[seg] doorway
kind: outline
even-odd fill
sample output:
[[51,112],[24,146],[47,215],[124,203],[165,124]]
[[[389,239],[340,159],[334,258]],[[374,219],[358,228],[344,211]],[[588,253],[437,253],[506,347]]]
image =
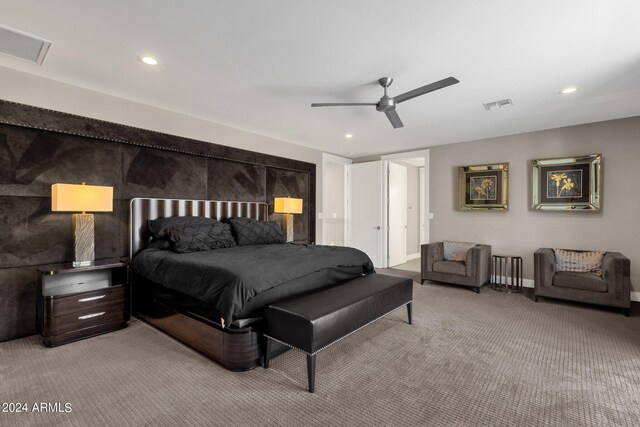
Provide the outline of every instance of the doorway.
[[407,177],[408,167],[404,162],[396,161],[391,161],[388,165],[388,181],[387,179],[388,190],[388,267],[393,267],[406,263],[408,250],[407,244],[408,224],[409,216],[407,210],[408,186]]
[[[380,160],[352,164],[347,166],[347,245],[360,249],[369,255],[376,267],[386,268],[393,264],[397,268],[419,271],[420,245],[429,241],[428,213],[429,209],[429,149],[412,152],[381,156]],[[406,169],[404,189],[397,192],[389,187],[389,178],[392,169],[402,175]],[[400,201],[395,200],[397,194]]]
[[421,244],[428,242],[428,223],[427,219],[428,205],[428,174],[426,170],[428,166],[428,150],[418,152],[408,153],[383,157],[388,164],[387,200],[388,236],[387,240],[388,258],[388,267],[412,271],[420,271],[420,258]]

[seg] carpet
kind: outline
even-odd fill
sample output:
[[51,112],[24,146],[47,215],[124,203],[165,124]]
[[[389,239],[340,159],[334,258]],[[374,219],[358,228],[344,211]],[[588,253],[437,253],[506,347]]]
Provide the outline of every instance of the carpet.
[[[306,361],[303,353],[292,350],[272,360],[270,368],[240,373],[231,373],[143,322],[134,320],[124,330],[48,350],[34,336],[0,344],[0,402],[27,403],[27,413],[0,413],[0,426],[62,425],[77,426],[189,426],[324,425],[445,426],[454,425],[499,426],[640,426],[640,317],[627,318],[615,311],[548,301],[536,303],[522,294],[506,294],[484,289],[479,295],[463,287],[414,283],[414,325],[407,325],[404,307],[318,354],[315,394],[306,392]],[[49,403],[50,412],[33,412],[33,403]],[[417,278],[416,273],[387,270],[383,272]],[[64,413],[66,403],[72,412]]]

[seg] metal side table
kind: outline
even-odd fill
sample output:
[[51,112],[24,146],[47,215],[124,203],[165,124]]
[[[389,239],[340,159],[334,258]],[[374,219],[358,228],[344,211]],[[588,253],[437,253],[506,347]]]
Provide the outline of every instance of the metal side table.
[[491,281],[492,289],[503,292],[514,293],[521,292],[523,279],[522,276],[522,257],[509,255],[492,255],[492,270]]

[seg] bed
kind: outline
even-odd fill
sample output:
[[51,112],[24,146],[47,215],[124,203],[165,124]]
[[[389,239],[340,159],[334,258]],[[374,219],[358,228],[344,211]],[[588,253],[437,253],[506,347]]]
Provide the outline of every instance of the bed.
[[233,247],[188,253],[177,253],[151,241],[148,225],[151,219],[180,217],[201,217],[222,220],[240,217],[261,221],[269,219],[267,203],[135,198],[130,203],[130,248],[132,271],[132,288],[134,313],[140,318],[199,351],[230,370],[247,370],[259,365],[264,348],[262,311],[268,304],[295,296],[311,293],[341,284],[359,276],[373,272],[371,261],[365,254],[352,248],[320,246],[303,244],[264,244]]

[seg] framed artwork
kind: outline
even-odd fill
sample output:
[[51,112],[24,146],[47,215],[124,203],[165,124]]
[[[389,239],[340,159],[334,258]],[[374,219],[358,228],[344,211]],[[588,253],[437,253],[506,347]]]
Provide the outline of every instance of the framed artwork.
[[532,160],[532,210],[562,210],[599,211],[601,206],[601,153],[577,157]]
[[500,210],[504,211],[508,210],[508,175],[509,163],[458,167],[458,210]]

